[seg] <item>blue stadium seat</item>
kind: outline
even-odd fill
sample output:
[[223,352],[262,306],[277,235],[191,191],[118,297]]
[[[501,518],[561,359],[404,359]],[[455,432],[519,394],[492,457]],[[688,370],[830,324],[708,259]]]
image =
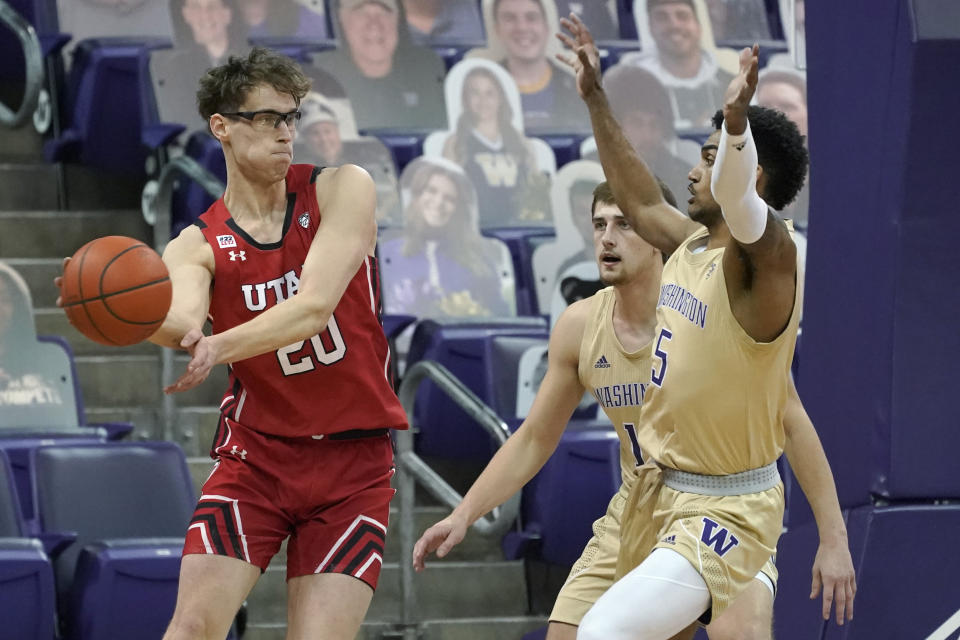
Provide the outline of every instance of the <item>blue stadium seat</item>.
[[21,640],[50,640],[54,638],[56,614],[53,569],[40,541],[36,539],[22,537],[25,533],[9,463],[0,449],[0,617],[3,621],[0,637]]
[[35,450],[34,475],[37,507],[43,534],[49,548],[59,547],[54,560],[58,599],[61,604],[61,620],[67,637],[77,640],[161,637],[175,606],[182,540],[196,502],[183,451],[172,442],[153,443],[115,443],[45,446]]

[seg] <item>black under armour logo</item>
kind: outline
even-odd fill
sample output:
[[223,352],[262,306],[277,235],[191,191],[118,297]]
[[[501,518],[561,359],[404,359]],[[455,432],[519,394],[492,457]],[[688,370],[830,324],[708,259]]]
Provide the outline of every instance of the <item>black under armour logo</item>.
[[742,151],[746,144],[746,140],[736,144],[734,144],[734,148],[738,151]]

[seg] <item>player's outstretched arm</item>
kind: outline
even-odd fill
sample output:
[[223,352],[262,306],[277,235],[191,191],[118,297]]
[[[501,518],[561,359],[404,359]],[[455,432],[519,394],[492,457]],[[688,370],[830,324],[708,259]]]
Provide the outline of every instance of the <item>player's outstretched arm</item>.
[[185,374],[165,391],[170,392],[184,391],[201,383],[214,365],[238,361],[271,351],[296,342],[309,339],[323,331],[347,286],[368,255],[372,254],[376,240],[375,206],[376,198],[374,182],[364,169],[350,164],[322,172],[317,179],[318,202],[322,218],[302,268],[298,293],[262,313],[255,318],[221,333],[207,337],[191,332],[180,344],[193,355]]
[[823,619],[829,619],[832,605],[835,609],[837,624],[853,619],[853,608],[856,591],[856,580],[845,527],[831,470],[817,433],[803,406],[791,378],[790,392],[784,417],[784,426],[786,434],[785,452],[792,469],[813,511],[819,532],[820,542],[813,567],[811,598],[815,598],[823,591]]
[[556,448],[565,427],[584,392],[578,376],[579,351],[588,309],[587,299],[573,304],[559,318],[550,338],[548,368],[528,416],[517,430],[497,452],[454,511],[446,518],[429,528],[416,543],[412,559],[414,568],[418,571],[424,570],[426,556],[433,551],[441,558],[463,539],[468,528],[479,518],[514,495],[539,471]]
[[557,58],[576,71],[578,91],[588,107],[601,164],[620,208],[641,237],[667,255],[671,254],[689,235],[701,227],[665,201],[655,176],[630,143],[613,114],[602,86],[598,51],[589,30],[579,17],[571,13],[569,18],[561,18],[561,25],[568,33],[561,32],[556,35],[573,53],[564,55],[558,54]]
[[[202,336],[202,327],[207,317],[210,301],[210,288],[214,267],[214,255],[197,227],[191,226],[184,229],[178,237],[169,242],[164,252],[163,259],[169,273],[173,291],[170,307],[162,325],[148,340],[159,345],[174,348],[188,348],[182,342],[187,334]],[[62,290],[63,275],[54,278],[54,285]],[[62,297],[58,296],[55,303],[58,308],[63,306]],[[63,271],[72,258],[67,257],[63,261]]]
[[159,345],[174,348],[187,348],[181,343],[188,334],[200,335],[209,311],[210,299],[210,289],[214,271],[214,258],[212,250],[197,226],[190,225],[168,243],[164,251],[163,260],[169,272],[173,291],[171,306],[162,325],[148,340]]
[[783,220],[768,207],[757,191],[759,175],[757,151],[747,116],[748,106],[756,88],[758,76],[758,45],[741,50],[739,73],[731,82],[725,95],[723,109],[724,120],[711,179],[711,191],[718,202],[731,237],[723,260],[734,313],[746,332],[756,340],[764,342],[774,340],[787,325],[793,311],[796,282],[796,247]]

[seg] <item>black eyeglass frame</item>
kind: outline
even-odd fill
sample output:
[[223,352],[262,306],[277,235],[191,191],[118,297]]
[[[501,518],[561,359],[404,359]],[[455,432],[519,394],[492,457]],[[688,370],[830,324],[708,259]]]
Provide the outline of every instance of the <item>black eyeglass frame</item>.
[[[277,117],[273,127],[278,129],[281,122],[286,122],[288,127],[293,127],[299,122],[302,116],[302,112],[298,109],[289,112],[283,113],[270,109],[262,109],[264,110],[236,112],[221,112],[220,115],[227,117],[238,117],[244,119],[253,123],[254,118],[259,115],[266,114]],[[293,119],[291,123],[291,116]]]

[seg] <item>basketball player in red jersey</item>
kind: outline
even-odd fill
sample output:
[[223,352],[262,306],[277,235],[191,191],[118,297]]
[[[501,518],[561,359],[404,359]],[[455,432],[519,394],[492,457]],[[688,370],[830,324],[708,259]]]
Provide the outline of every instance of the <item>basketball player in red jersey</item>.
[[[291,163],[299,103],[310,84],[293,61],[256,47],[246,58],[234,58],[204,75],[198,93],[198,109],[223,147],[228,175],[226,194],[168,245],[163,257],[173,281],[173,303],[163,326],[150,341],[187,350],[193,356],[184,375],[165,391],[180,392],[201,383],[215,364],[230,365],[230,384],[221,403],[221,419],[211,454],[216,460],[187,531],[176,609],[165,639],[224,639],[241,603],[287,537],[288,638],[354,639],[370,602],[381,569],[393,470],[389,428],[407,428],[405,416],[388,378],[388,346],[379,321],[379,285],[375,257],[375,186],[368,173],[352,164],[329,170]],[[209,313],[213,333],[206,337],[200,330]]]

